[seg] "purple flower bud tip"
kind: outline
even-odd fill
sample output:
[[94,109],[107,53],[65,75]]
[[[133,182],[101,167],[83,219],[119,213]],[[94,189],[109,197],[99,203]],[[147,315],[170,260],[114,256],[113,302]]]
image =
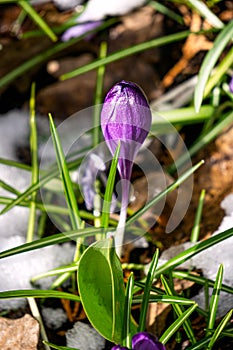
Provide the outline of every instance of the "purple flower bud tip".
[[[67,41],[73,38],[78,37],[92,30],[93,30],[102,24],[102,21],[93,21],[91,22],[81,23],[70,28],[65,31],[61,37],[62,42],[63,41]],[[89,38],[91,37],[91,33],[88,37]]]
[[233,75],[232,77],[229,84],[229,89],[232,94],[233,92]]
[[[159,342],[155,336],[149,333],[145,332],[139,332],[132,337],[132,349],[135,350],[166,350],[165,346],[163,344]],[[117,345],[113,347],[112,350],[128,350],[130,349],[123,347],[119,347],[121,346]]]
[[130,179],[132,169],[132,165],[135,158],[151,127],[151,113],[147,99],[144,93],[138,85],[131,82],[121,81],[112,87],[108,93],[105,99],[101,113],[101,125],[104,137],[113,156],[120,140],[121,146],[118,168],[122,179]]
[[165,346],[157,340],[157,338],[153,335],[149,333],[145,332],[142,332],[135,334],[132,339],[132,346],[134,350],[166,350]]

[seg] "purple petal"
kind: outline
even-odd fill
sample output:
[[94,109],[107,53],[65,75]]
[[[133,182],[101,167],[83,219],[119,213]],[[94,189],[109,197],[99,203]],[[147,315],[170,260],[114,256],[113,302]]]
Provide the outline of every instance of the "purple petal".
[[113,156],[117,147],[118,141],[121,141],[121,148],[118,167],[121,177],[125,179],[130,179],[132,169],[132,165],[141,145],[144,141],[151,127],[151,114],[148,102],[143,92],[137,84],[130,82],[122,81],[111,88],[105,99],[101,113],[101,124],[104,137]]
[[229,88],[231,93],[233,93],[233,75],[232,77],[229,84]]
[[61,37],[62,42],[63,41],[67,41],[73,38],[78,37],[98,27],[103,22],[99,21],[95,21],[93,22],[81,23],[72,27],[65,31]]
[[149,333],[145,332],[142,332],[135,334],[132,339],[132,345],[134,350],[166,350],[165,346],[157,340],[157,338],[153,335]]
[[128,348],[122,347],[119,345],[114,346],[111,350],[130,350]]

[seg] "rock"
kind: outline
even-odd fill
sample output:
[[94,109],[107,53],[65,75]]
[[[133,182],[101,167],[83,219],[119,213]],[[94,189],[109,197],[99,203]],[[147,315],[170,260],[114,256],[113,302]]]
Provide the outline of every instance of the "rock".
[[39,338],[39,324],[33,317],[27,314],[21,318],[17,319],[8,319],[0,316],[0,350],[36,350]]

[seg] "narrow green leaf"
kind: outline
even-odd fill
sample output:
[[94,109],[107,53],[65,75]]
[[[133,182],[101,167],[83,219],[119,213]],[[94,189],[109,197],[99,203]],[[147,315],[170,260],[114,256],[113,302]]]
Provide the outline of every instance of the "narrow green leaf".
[[43,341],[44,344],[49,346],[54,349],[61,350],[80,350],[76,348],[73,348],[65,346],[59,346],[54,344],[47,341]]
[[213,329],[215,323],[218,305],[219,299],[220,294],[221,290],[223,275],[223,265],[221,264],[218,270],[218,271],[211,298],[210,302],[209,313],[209,317],[207,325],[207,331],[206,333],[207,337],[210,333],[208,331]]
[[194,144],[189,148],[188,152],[184,153],[184,155],[182,156],[168,169],[169,173],[172,173],[178,168],[185,164],[186,161],[190,159],[190,157],[194,156],[200,149],[202,149],[209,143],[216,138],[223,129],[230,125],[233,121],[233,112],[229,112],[231,113],[226,113],[213,127],[204,134],[197,138]]
[[114,187],[116,174],[118,162],[119,155],[120,153],[120,141],[119,143],[116,150],[112,160],[106,188],[104,198],[103,206],[102,210],[101,225],[104,228],[108,228],[109,222],[110,208],[112,199],[112,195]]
[[[50,236],[28,243],[26,243],[20,246],[9,249],[0,253],[0,259],[3,258],[14,255],[41,248],[52,245],[57,244],[65,243],[66,242],[80,238],[88,237],[103,233],[101,228],[96,228],[92,227],[92,228],[79,229],[77,230],[67,231]],[[109,232],[113,231],[114,229],[109,228]]]
[[202,103],[205,88],[206,84],[211,72],[220,56],[226,46],[233,37],[233,20],[225,26],[217,37],[215,41],[212,49],[208,51],[199,72],[198,78],[198,82],[195,89],[194,98],[194,103],[196,111],[198,112]]
[[54,123],[51,115],[49,115],[50,126],[51,130],[52,138],[55,151],[58,165],[62,181],[65,196],[67,204],[69,211],[71,223],[73,229],[81,228],[82,226],[82,220],[81,220],[78,208],[77,202],[73,188],[73,185],[70,176],[68,168],[63,151],[62,149],[60,140]]
[[[156,302],[173,304],[186,305],[194,304],[195,302],[192,300],[177,296],[162,294],[164,295],[160,295],[150,294],[148,301],[150,303]],[[142,302],[143,298],[141,295],[137,295],[133,297],[133,304],[137,304]]]
[[132,319],[131,312],[132,300],[133,292],[134,280],[134,276],[132,272],[131,272],[126,285],[125,299],[124,308],[124,315],[123,320],[122,337],[123,341],[122,345],[127,347],[127,348],[131,349],[132,345],[132,331],[131,326],[132,322],[131,317]]
[[80,297],[74,294],[65,292],[48,290],[12,290],[4,292],[0,292],[0,299],[21,298],[26,298],[30,297],[37,298],[57,298],[70,300],[75,301],[79,301],[80,303]]
[[[196,340],[190,321],[187,319],[185,319],[183,323],[183,326],[186,333],[192,344],[193,344],[197,341]],[[161,280],[165,290],[168,295],[172,295],[172,291],[170,287],[168,282],[162,274],[161,276]],[[172,304],[174,310],[178,318],[183,315],[183,310],[180,305],[174,304]],[[198,306],[197,304],[196,307]]]
[[[172,274],[174,278],[186,279],[194,282],[203,286],[204,286],[207,282],[209,287],[214,287],[214,285],[215,281],[211,280],[201,276],[198,276],[195,274],[183,271],[174,270],[173,272],[172,270]],[[232,294],[233,294],[233,288],[224,284],[222,284],[222,291]]]
[[[96,85],[95,94],[94,108],[93,125],[93,147],[95,147],[99,144],[100,140],[100,115],[102,99],[103,90],[104,78],[105,70],[105,66],[103,65],[98,68],[97,73]],[[106,57],[107,53],[107,43],[105,42],[101,42],[100,47],[100,53],[99,58],[101,59]]]
[[[82,38],[88,34],[88,32],[86,32],[86,33],[79,37],[74,38],[66,42],[61,42],[38,54],[29,60],[28,60],[16,68],[12,70],[0,79],[0,88],[8,84],[13,81],[17,78],[24,75],[27,72],[31,69],[39,64],[44,62],[54,55],[70,47],[81,40]],[[111,18],[111,19],[104,21],[104,23],[94,30],[96,32],[97,32],[106,28],[110,26],[115,23],[116,23],[116,20]],[[89,33],[93,32],[94,31],[93,30],[89,32]]]
[[197,242],[199,237],[200,225],[202,213],[204,203],[205,195],[205,189],[203,189],[200,194],[199,199],[198,205],[195,217],[195,219],[191,234],[190,241],[191,242],[195,243]]
[[172,34],[161,38],[157,38],[147,42],[141,43],[119,51],[109,55],[105,58],[95,60],[95,61],[74,70],[65,74],[60,77],[61,80],[65,80],[79,75],[85,73],[89,71],[97,68],[103,65],[106,65],[128,56],[138,53],[151,48],[161,46],[181,40],[186,38],[191,33],[188,31],[183,31],[183,32]]
[[197,0],[187,0],[187,4],[188,3],[200,13],[203,17],[207,19],[209,23],[213,25],[215,28],[219,28],[220,29],[224,27],[224,23],[215,15],[203,1]]
[[121,265],[113,246],[113,238],[95,242],[95,243],[87,248],[81,257],[79,262],[78,277],[78,287],[83,307],[88,318],[93,326],[102,336],[111,341],[118,344],[122,342],[122,333],[124,310],[125,290]]
[[157,249],[153,256],[150,266],[147,276],[143,295],[141,308],[140,313],[139,323],[138,332],[142,332],[145,331],[146,327],[146,319],[150,295],[150,291],[152,284],[154,280],[155,271],[157,266],[159,255],[159,249]]
[[233,313],[233,309],[226,314],[217,327],[207,347],[207,350],[213,349],[212,348],[214,344],[221,334],[223,330],[226,326],[228,322],[229,322],[231,318]]
[[212,247],[216,244],[221,242],[226,239],[232,237],[233,232],[233,228],[231,228],[227,230],[198,243],[181,253],[174,257],[164,264],[158,268],[157,269],[155,274],[155,278],[161,274],[174,269],[177,266],[181,264],[189,259],[194,256],[210,247]]
[[57,37],[55,34],[47,24],[42,18],[34,9],[30,4],[28,1],[22,0],[21,1],[17,1],[17,2],[22,8],[31,18],[44,32],[53,42],[57,41],[58,38]]
[[[37,130],[36,122],[35,103],[35,83],[33,83],[31,87],[30,106],[30,143],[31,161],[32,165],[31,178],[31,183],[32,185],[36,184],[39,180],[39,176],[38,155]],[[38,192],[34,191],[31,196],[31,200],[29,206],[30,209],[29,214],[27,233],[27,242],[33,241],[34,237],[35,228],[36,214],[36,197],[37,193]]]
[[197,307],[199,305],[195,304],[181,314],[166,330],[160,338],[159,341],[164,344],[166,344],[168,340],[172,337],[174,333],[176,333],[181,326],[186,322],[188,318]]

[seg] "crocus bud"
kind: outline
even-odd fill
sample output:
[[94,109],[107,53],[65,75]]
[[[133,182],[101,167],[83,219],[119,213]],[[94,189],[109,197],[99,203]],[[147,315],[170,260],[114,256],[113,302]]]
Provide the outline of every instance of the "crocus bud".
[[147,99],[139,86],[131,82],[121,81],[112,87],[108,93],[105,99],[101,113],[101,124],[103,135],[112,155],[114,155],[120,140],[120,154],[118,160],[118,168],[122,181],[121,186],[122,190],[121,209],[120,216],[115,236],[115,240],[116,252],[120,258],[124,237],[124,230],[127,213],[127,209],[131,175],[132,171],[133,162],[142,144],[147,136],[151,126],[151,114]]
[[130,82],[122,81],[112,87],[105,98],[101,114],[101,124],[104,137],[112,155],[114,154],[119,140],[121,145],[118,167],[121,178],[129,180],[131,175],[133,162],[150,129],[151,125],[151,112],[146,97],[140,87],[134,83]]

